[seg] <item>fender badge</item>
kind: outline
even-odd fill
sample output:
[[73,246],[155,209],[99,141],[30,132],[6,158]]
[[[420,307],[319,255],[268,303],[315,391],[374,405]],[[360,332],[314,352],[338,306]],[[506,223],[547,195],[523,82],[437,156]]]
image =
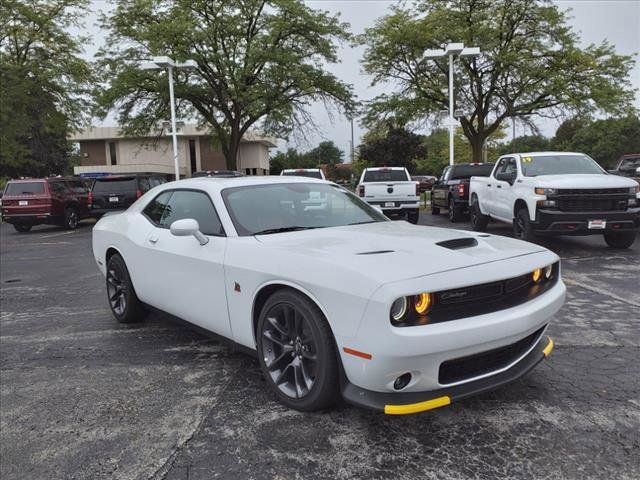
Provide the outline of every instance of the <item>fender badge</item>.
[[234,283],[234,291],[237,292],[241,292],[241,287],[239,283],[235,282]]

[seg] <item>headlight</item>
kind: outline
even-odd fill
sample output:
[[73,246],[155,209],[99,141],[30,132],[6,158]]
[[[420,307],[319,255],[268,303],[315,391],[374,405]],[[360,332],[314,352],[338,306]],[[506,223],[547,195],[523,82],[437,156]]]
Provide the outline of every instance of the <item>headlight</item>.
[[539,269],[535,269],[532,274],[532,280],[536,283],[540,282],[540,281],[542,278],[543,274],[542,269],[538,268]]
[[390,313],[392,320],[397,322],[402,320],[405,315],[407,311],[407,299],[408,298],[404,297],[399,298],[392,304]]
[[552,265],[548,265],[548,266],[544,268],[544,276],[547,280],[551,278],[553,267]]
[[433,302],[432,299],[432,294],[424,292],[414,296],[414,307],[417,314],[421,315],[425,315],[429,310]]
[[640,184],[634,187],[630,187],[629,190],[629,194],[633,196],[635,196],[639,191],[640,193]]
[[553,274],[553,265],[549,265],[542,268],[538,268],[534,270],[531,274],[531,278],[534,283],[541,283],[550,280]]
[[535,189],[535,193],[539,195],[547,195],[545,196],[555,195],[558,191],[554,188],[548,188],[536,187]]

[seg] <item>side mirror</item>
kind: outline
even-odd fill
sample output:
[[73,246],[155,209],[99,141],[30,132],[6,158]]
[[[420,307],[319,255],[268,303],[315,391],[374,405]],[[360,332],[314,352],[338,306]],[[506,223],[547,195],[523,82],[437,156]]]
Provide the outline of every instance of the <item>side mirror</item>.
[[516,179],[516,173],[500,173],[495,176],[498,180],[507,182],[512,185],[515,181]]
[[182,219],[174,222],[170,225],[170,231],[172,235],[177,236],[193,236],[199,241],[200,245],[204,245],[209,242],[209,238],[202,234],[200,231],[198,222],[194,219]]

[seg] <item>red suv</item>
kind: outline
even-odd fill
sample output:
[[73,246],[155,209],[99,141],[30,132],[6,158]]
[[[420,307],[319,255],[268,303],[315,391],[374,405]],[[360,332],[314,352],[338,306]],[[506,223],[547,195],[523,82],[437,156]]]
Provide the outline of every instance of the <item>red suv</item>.
[[44,224],[59,225],[69,229],[76,229],[80,219],[91,216],[88,204],[89,198],[89,190],[86,185],[81,179],[73,178],[51,177],[53,178],[13,180],[8,182],[2,197],[2,219],[8,223],[11,223],[18,232],[28,232],[35,225]]

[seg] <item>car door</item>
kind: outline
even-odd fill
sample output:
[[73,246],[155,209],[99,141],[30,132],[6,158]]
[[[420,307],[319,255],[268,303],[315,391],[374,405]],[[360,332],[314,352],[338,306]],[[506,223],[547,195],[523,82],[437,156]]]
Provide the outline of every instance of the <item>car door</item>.
[[[143,213],[153,225],[144,243],[146,277],[143,281],[144,287],[144,295],[153,306],[225,337],[231,337],[224,280],[224,262],[227,240],[222,225],[209,195],[204,191],[188,189],[177,189],[159,194],[145,209]],[[169,228],[174,221],[189,218],[197,220],[200,226],[200,231],[209,238],[209,242],[203,246],[193,237],[180,237],[172,235]]]
[[451,169],[450,165],[444,169],[441,177],[433,187],[432,190],[432,197],[431,201],[438,207],[447,207],[448,205],[447,201],[448,195],[448,179]]
[[498,175],[513,175],[513,183],[499,178],[495,180],[495,189],[493,193],[494,211],[499,218],[505,219],[510,221],[513,217],[513,198],[515,186],[515,179],[517,176],[517,166],[516,159],[512,157],[506,157],[501,160],[502,164]]

